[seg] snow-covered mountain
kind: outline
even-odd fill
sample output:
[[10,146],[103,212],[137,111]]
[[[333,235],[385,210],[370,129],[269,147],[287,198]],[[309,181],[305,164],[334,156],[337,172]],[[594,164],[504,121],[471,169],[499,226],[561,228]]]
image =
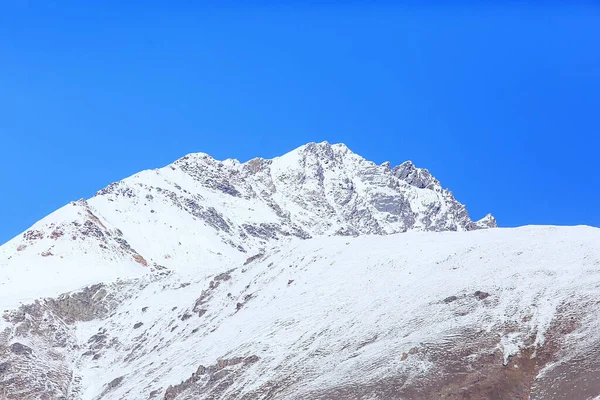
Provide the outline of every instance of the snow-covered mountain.
[[0,248],[0,305],[4,311],[0,324],[0,399],[458,399],[587,399],[600,395],[598,380],[600,331],[595,322],[600,315],[600,229],[585,227],[526,227],[514,229],[478,229],[497,226],[492,215],[473,223],[463,206],[427,171],[407,162],[393,168],[389,164],[375,165],[339,144],[311,143],[273,160],[218,161],[205,154],[191,154],[166,167],[140,173],[99,191],[93,198],[67,204]]
[[[55,295],[84,285],[119,278],[135,277],[150,271],[169,269],[181,272],[212,273],[227,263],[244,261],[249,255],[265,251],[292,237],[304,239],[330,235],[387,234],[412,230],[441,231],[447,230],[460,231],[496,226],[494,218],[490,215],[475,223],[471,221],[465,208],[427,170],[416,168],[410,161],[394,168],[386,164],[378,166],[353,153],[343,144],[332,145],[310,143],[273,160],[254,159],[242,164],[235,160],[218,161],[203,153],[190,154],[163,168],[144,171],[100,190],[92,199],[75,201],[58,210],[0,248],[0,305],[11,306],[40,295]],[[26,287],[16,284],[18,280],[27,281]]]

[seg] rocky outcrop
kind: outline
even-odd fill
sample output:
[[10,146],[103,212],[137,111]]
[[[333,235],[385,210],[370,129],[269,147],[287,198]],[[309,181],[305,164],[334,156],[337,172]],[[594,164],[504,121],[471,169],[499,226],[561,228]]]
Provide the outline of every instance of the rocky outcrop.
[[169,386],[164,395],[163,400],[173,400],[179,398],[219,398],[226,397],[235,398],[235,393],[226,394],[227,389],[230,389],[236,379],[243,379],[243,375],[250,366],[258,361],[259,357],[255,355],[244,357],[236,357],[228,359],[220,359],[214,364],[207,367],[200,365],[190,378],[176,385]]
[[[42,299],[14,310],[5,312],[2,317],[6,326],[0,334],[0,395],[0,399],[67,399],[78,398],[78,373],[73,369],[73,363],[81,352],[81,347],[77,340],[74,328],[76,323],[104,318],[113,310],[131,293],[125,289],[126,283],[109,285],[99,284],[53,298]],[[104,336],[100,333],[90,340],[90,349],[95,346],[90,354],[97,354],[103,347]]]

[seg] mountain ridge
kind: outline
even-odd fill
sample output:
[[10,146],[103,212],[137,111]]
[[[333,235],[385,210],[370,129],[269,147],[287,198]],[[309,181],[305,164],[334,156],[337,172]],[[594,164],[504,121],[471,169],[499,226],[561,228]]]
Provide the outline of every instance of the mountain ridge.
[[[335,143],[331,144],[327,140],[319,143],[314,142],[310,142],[295,149],[283,155],[271,159],[260,157],[256,157],[244,162],[230,158],[220,161],[215,159],[207,153],[202,152],[190,153],[176,160],[174,164],[181,160],[192,158],[208,159],[218,163],[227,164],[233,166],[238,166],[250,165],[254,166],[266,163],[270,163],[274,160],[287,157],[305,151],[323,155],[329,158],[336,154],[349,154],[357,157],[369,163],[373,166],[381,167],[388,170],[401,179],[415,187],[433,189],[437,187],[442,188],[440,182],[432,176],[430,172],[424,168],[417,168],[410,159],[396,166],[392,167],[390,162],[386,161],[378,165],[376,163],[367,160],[353,152],[344,143]],[[485,227],[497,226],[495,219],[491,214],[487,214],[477,222],[483,222]],[[450,190],[446,189],[451,194]]]
[[[307,144],[274,159],[254,158],[244,163],[231,159],[219,161],[204,153],[191,153],[162,168],[143,171],[101,189],[91,199],[72,202],[39,221],[26,231],[0,247],[0,274],[5,287],[24,276],[21,266],[27,259],[26,275],[33,295],[55,295],[92,282],[137,276],[147,271],[174,270],[212,272],[212,265],[242,261],[252,254],[261,253],[293,237],[302,238],[335,235],[351,236],[367,234],[383,235],[412,230],[470,230],[497,226],[491,214],[476,222],[471,221],[465,207],[426,170],[417,168],[409,161],[392,168],[389,164],[377,165],[352,152],[346,145],[323,142]],[[78,267],[79,257],[68,267],[72,254],[81,254],[87,265],[104,265],[103,269]],[[69,273],[69,282],[60,278]]]

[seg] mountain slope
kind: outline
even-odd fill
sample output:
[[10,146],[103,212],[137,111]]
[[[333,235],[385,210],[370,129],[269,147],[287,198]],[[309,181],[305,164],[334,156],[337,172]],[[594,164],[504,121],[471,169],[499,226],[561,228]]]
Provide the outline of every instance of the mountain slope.
[[304,240],[296,239],[268,253],[222,266],[222,272],[205,277],[176,272],[160,276],[151,274],[118,283],[102,285],[56,299],[49,299],[6,313],[0,329],[4,386],[12,395],[5,398],[34,398],[26,390],[33,388],[51,398],[86,399],[340,399],[518,398],[523,399],[591,398],[600,394],[600,386],[594,378],[600,367],[599,349],[600,331],[595,322],[600,315],[600,229],[584,227],[525,227],[464,232],[412,232],[387,236],[333,237]]

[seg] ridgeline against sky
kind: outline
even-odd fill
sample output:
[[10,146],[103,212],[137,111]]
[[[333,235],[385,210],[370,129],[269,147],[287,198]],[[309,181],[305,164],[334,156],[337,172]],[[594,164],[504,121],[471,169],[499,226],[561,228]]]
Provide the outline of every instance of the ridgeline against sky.
[[243,162],[255,157],[275,157],[310,141],[342,142],[367,159],[397,165],[407,160],[430,170],[468,209],[474,221],[491,211],[503,227],[530,224],[600,225],[598,148],[600,89],[600,52],[596,51],[600,28],[600,6],[588,5],[434,5],[403,7],[386,5],[318,6],[226,5],[211,8],[171,2],[140,7],[132,4],[91,5],[87,3],[59,2],[52,4],[3,3],[0,15],[0,108],[0,159],[2,196],[0,200],[0,244],[8,240],[44,216],[72,200],[92,196],[99,188],[144,169],[161,167],[188,153],[203,151],[218,159],[235,158]]

